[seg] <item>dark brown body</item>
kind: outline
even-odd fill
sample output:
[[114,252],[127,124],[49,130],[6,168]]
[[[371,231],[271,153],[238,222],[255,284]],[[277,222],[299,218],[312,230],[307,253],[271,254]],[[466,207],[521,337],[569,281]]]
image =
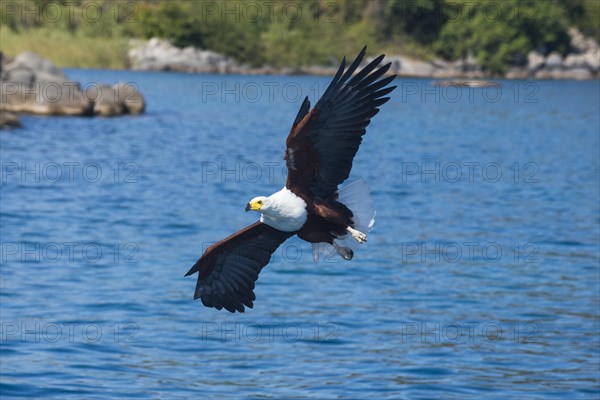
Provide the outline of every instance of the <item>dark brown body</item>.
[[352,219],[353,214],[346,206],[337,200],[337,192],[334,196],[326,201],[314,201],[310,202],[304,199],[307,204],[307,221],[301,229],[296,233],[300,238],[308,242],[315,243],[323,242],[331,244],[335,238],[345,235],[347,226],[354,227],[354,223]]

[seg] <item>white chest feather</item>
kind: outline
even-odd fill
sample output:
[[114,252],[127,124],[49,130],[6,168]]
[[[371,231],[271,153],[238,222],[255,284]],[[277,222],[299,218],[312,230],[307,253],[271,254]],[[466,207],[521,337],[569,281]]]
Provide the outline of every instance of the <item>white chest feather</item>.
[[268,199],[268,206],[261,210],[262,215],[260,221],[282,231],[290,232],[299,230],[303,226],[307,219],[306,204],[302,199],[286,188],[283,189],[271,195]]

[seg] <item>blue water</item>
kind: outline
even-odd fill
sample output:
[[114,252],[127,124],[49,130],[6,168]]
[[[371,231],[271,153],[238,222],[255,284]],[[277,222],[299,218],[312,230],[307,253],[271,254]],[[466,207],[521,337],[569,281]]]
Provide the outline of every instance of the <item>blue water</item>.
[[599,82],[501,82],[501,89],[435,89],[428,80],[404,80],[372,124],[354,164],[353,176],[362,176],[370,183],[378,210],[376,227],[350,263],[326,256],[314,264],[309,245],[294,238],[279,249],[257,282],[255,308],[242,315],[206,308],[192,299],[196,277],[183,277],[207,245],[256,220],[257,215],[242,211],[249,198],[277,191],[284,183],[283,142],[304,94],[314,100],[330,79],[318,77],[245,77],[83,70],[68,70],[69,77],[84,83],[130,81],[138,85],[148,101],[144,116],[113,118],[22,117],[24,129],[0,133],[2,173],[1,212],[1,398],[195,398],[226,397],[271,398],[598,398],[600,391],[600,341]]

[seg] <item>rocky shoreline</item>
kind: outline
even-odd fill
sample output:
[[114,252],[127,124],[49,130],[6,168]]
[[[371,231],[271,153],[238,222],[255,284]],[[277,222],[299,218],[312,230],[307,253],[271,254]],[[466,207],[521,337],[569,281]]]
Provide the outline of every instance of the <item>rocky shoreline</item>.
[[[387,56],[387,60],[392,63],[389,73],[404,77],[434,78],[441,79],[480,79],[495,78],[518,79],[597,79],[600,75],[600,49],[597,42],[590,38],[587,38],[573,27],[570,31],[572,52],[563,58],[560,54],[555,52],[545,55],[535,51],[529,53],[525,64],[513,67],[502,76],[491,75],[480,66],[471,54],[464,59],[450,62],[438,59],[429,62],[398,55]],[[149,71],[172,71],[196,73],[262,75],[280,74],[285,75],[301,74],[318,75],[334,75],[338,66],[325,67],[317,66],[290,68],[277,68],[269,66],[254,67],[239,63],[235,60],[210,50],[205,50],[192,47],[178,48],[166,40],[154,38],[146,41],[132,40],[128,54],[131,69]]]
[[[69,80],[63,72],[46,59],[26,51],[11,60],[0,53],[0,128],[20,127],[18,113],[50,115],[112,116],[143,113],[145,108],[144,98],[134,85],[122,82],[115,83],[111,86],[99,83],[83,88],[80,83]],[[594,39],[587,38],[576,29],[572,28],[568,31],[571,39],[571,52],[564,57],[556,51],[546,55],[536,51],[530,52],[524,65],[513,66],[502,76],[491,75],[480,66],[472,55],[460,60],[450,62],[438,59],[431,61],[418,60],[403,56],[388,56],[386,60],[392,63],[388,73],[404,77],[430,78],[448,80],[454,85],[479,85],[491,78],[520,79],[570,79],[581,80],[598,79],[600,75],[600,47]],[[294,75],[301,74],[331,76],[335,74],[338,66],[315,66],[291,68],[277,68],[269,66],[254,67],[239,63],[235,60],[213,51],[194,48],[176,48],[169,41],[155,38],[145,41],[131,40],[128,55],[129,64],[133,70],[154,71],[174,71],[194,73],[258,75]],[[435,83],[444,85],[444,81]]]
[[0,111],[0,129],[19,128],[22,126],[22,125],[18,117],[15,113],[10,112]]
[[113,116],[127,114],[138,114],[144,112],[145,105],[144,98],[134,85],[122,82],[118,82],[111,86],[105,84],[95,83],[83,89],[80,83],[68,79],[63,72],[48,60],[30,52],[23,52],[13,59],[9,59],[0,55],[0,127],[4,128],[21,126],[15,114],[24,113],[44,115]]

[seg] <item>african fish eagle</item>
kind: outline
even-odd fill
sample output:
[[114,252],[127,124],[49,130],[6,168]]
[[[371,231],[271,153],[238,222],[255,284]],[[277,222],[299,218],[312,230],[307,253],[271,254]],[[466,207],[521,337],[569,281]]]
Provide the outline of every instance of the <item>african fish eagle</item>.
[[[209,247],[185,276],[198,273],[194,299],[200,298],[204,305],[234,312],[244,312],[246,307],[252,308],[255,295],[253,291],[258,275],[281,243],[295,235],[315,246],[330,245],[346,260],[352,259],[353,251],[343,241],[350,236],[360,243],[366,242],[366,233],[358,229],[369,230],[374,221],[374,212],[366,213],[359,210],[362,203],[371,204],[370,193],[362,181],[350,185],[345,197],[343,188],[337,187],[349,177],[353,160],[371,119],[379,112],[379,108],[391,98],[386,96],[397,86],[388,86],[396,76],[384,77],[391,63],[380,66],[384,55],[377,57],[356,74],[366,52],[366,45],[348,68],[344,58],[336,74],[321,98],[311,110],[308,96],[304,99],[286,141],[285,159],[288,172],[285,187],[272,195],[253,198],[246,206],[246,211],[258,211],[261,215],[260,220]],[[357,194],[363,198],[356,199]]]

